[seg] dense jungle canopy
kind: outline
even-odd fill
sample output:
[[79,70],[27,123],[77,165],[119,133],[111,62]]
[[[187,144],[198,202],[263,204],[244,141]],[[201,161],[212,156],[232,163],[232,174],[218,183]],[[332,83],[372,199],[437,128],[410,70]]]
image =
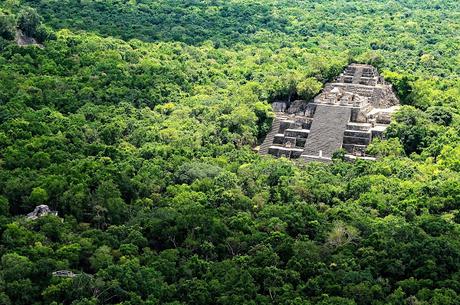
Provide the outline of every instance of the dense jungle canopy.
[[[290,305],[460,305],[460,2],[456,0],[352,0],[0,0],[0,305],[53,304],[91,305],[102,304],[235,305],[277,304]],[[293,95],[309,99],[351,62],[372,63],[394,87],[402,104],[383,140],[373,142],[367,152],[379,158],[376,162],[360,160],[350,163],[337,158],[332,164],[300,163],[259,155],[253,151],[270,128],[273,115],[270,103]],[[59,213],[28,221],[24,216],[41,203]],[[27,46],[18,46],[16,38],[19,32],[37,41]],[[75,277],[56,277],[51,274],[59,270],[73,271]]]

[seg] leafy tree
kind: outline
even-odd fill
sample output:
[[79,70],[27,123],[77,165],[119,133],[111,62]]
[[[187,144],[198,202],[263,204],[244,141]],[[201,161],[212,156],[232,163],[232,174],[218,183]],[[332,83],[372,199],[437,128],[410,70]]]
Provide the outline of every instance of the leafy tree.
[[7,254],[3,255],[1,259],[2,269],[2,276],[4,280],[9,281],[13,281],[28,277],[32,273],[33,265],[28,258],[15,253],[10,253],[12,254]]
[[426,110],[430,119],[433,123],[441,125],[448,126],[452,123],[452,116],[451,112],[447,109],[443,107],[431,107]]
[[18,15],[17,20],[17,25],[19,29],[23,31],[24,34],[30,37],[34,37],[37,33],[37,29],[41,23],[40,18],[40,17],[35,9],[29,7],[25,7],[27,8],[22,9]]
[[29,197],[29,201],[34,205],[40,205],[46,203],[48,199],[48,194],[45,189],[44,189],[40,187],[37,187],[33,189]]
[[391,138],[387,140],[383,140],[377,138],[367,147],[366,152],[372,155],[379,157],[385,157],[392,156],[399,157],[404,155],[404,150],[398,138]]
[[308,101],[318,94],[322,87],[322,84],[319,82],[314,78],[310,77],[302,81],[297,84],[297,91],[300,97]]
[[8,200],[4,196],[0,196],[0,216],[8,216],[9,214],[9,208],[10,208]]
[[92,268],[97,271],[101,269],[109,267],[112,264],[113,260],[113,256],[112,256],[110,247],[106,246],[101,246],[101,247],[97,249],[94,253],[95,254],[89,258],[91,265]]
[[404,147],[405,152],[408,154],[415,152],[420,153],[424,147],[426,147],[429,143],[431,134],[428,128],[429,124],[426,115],[421,111],[410,106],[403,106],[395,116],[395,122],[392,123],[386,132],[387,136],[391,138],[395,137],[399,138]]
[[181,165],[178,169],[177,174],[177,178],[176,178],[179,183],[191,183],[197,179],[212,178],[216,177],[221,172],[221,168],[217,166],[199,162],[192,162]]
[[35,37],[36,38],[38,42],[42,42],[42,43],[49,40],[55,40],[56,38],[56,36],[53,30],[50,28],[42,24],[41,24],[37,27]]
[[2,14],[0,11],[0,37],[5,38],[3,39],[11,40],[15,38],[15,21],[14,16]]

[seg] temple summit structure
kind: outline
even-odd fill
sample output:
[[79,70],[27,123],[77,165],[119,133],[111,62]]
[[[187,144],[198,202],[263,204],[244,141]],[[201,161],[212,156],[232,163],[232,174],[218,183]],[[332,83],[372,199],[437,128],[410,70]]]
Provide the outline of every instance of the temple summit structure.
[[398,109],[399,101],[393,91],[391,85],[386,83],[373,66],[360,64],[351,64],[338,77],[334,82],[326,84],[321,93],[310,102],[298,100],[291,103],[283,102],[276,102],[272,104],[276,115],[271,130],[258,150],[260,154],[270,154],[277,157],[284,157],[309,161],[317,161],[330,162],[335,152],[342,148],[347,152],[346,159],[367,158],[364,153],[368,144],[376,137],[382,137],[385,130],[390,123],[392,114]]

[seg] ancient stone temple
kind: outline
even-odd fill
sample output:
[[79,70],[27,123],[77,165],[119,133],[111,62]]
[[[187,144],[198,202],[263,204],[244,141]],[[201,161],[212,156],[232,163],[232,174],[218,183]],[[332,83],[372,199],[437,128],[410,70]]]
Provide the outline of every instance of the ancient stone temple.
[[278,157],[282,156],[309,161],[331,161],[333,154],[341,148],[345,149],[347,159],[366,158],[365,149],[374,137],[382,137],[385,130],[390,123],[392,114],[397,109],[399,102],[392,89],[391,85],[387,84],[374,67],[369,65],[351,64],[334,82],[326,84],[322,92],[310,102],[297,100],[291,103],[283,102],[277,102],[272,105],[276,114],[271,130],[267,135],[259,150],[260,154],[270,154]]
[[53,211],[46,205],[39,205],[31,212],[27,214],[27,218],[33,220],[34,220],[40,217],[48,215],[52,215],[57,216],[58,214],[58,212],[57,211]]

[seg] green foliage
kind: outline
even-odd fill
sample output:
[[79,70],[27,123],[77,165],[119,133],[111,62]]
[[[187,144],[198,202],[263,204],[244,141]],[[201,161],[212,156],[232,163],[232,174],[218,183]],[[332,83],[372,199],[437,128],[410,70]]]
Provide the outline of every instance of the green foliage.
[[[55,28],[67,28],[99,33],[103,35],[121,38],[125,40],[138,39],[145,41],[178,41],[196,45],[211,41],[215,47],[231,47],[238,44],[246,44],[269,45],[273,51],[286,46],[297,46],[310,49],[337,49],[346,50],[359,61],[366,62],[403,74],[401,86],[397,85],[398,91],[406,96],[406,84],[413,79],[412,70],[422,70],[428,75],[436,74],[442,77],[459,72],[458,51],[456,47],[458,16],[458,3],[452,0],[431,2],[412,0],[385,2],[374,0],[365,2],[359,1],[330,0],[326,1],[306,0],[295,1],[287,0],[266,1],[262,0],[249,1],[245,0],[186,1],[164,0],[123,1],[119,0],[107,1],[83,0],[44,1],[26,0],[25,3],[36,8],[46,21]],[[325,77],[331,79],[339,70]]]
[[9,281],[13,282],[22,278],[27,278],[31,274],[33,265],[27,257],[21,256],[15,253],[10,254],[6,254],[1,257],[2,272],[2,277],[5,281]]
[[427,109],[427,113],[430,119],[433,123],[445,126],[449,126],[452,122],[452,114],[450,110],[448,108],[436,106],[434,106]]
[[5,216],[9,215],[9,203],[6,197],[0,196],[0,214],[1,216]]
[[16,22],[15,21],[14,16],[4,14],[0,12],[0,37],[4,38],[5,39],[10,40],[14,39],[15,35],[15,26]]
[[400,142],[399,138],[391,138],[387,140],[384,140],[377,138],[368,146],[366,152],[371,155],[378,157],[385,157],[392,156],[399,157],[404,155],[404,149]]
[[52,29],[42,24],[41,24],[36,28],[36,32],[34,36],[37,40],[37,41],[42,43],[49,40],[53,40],[56,39],[56,35]]
[[297,87],[297,91],[300,97],[308,101],[318,94],[322,87],[322,84],[319,82],[314,78],[308,78],[298,83]]
[[220,167],[205,163],[195,162],[190,162],[192,163],[187,163],[180,166],[176,174],[178,178],[176,178],[179,183],[187,183],[191,184],[193,182],[197,179],[214,178],[219,175],[221,171]]
[[[298,305],[337,304],[377,305],[388,304],[458,304],[460,291],[460,194],[460,112],[458,33],[458,1],[378,1],[310,0],[152,1],[9,1],[0,2],[0,90],[0,304],[287,304]],[[300,163],[260,156],[251,149],[268,133],[274,116],[269,103],[277,100],[312,99],[327,81],[335,78],[352,60],[376,64],[405,104],[395,116],[384,140],[376,139],[367,149],[378,161],[342,162],[344,152],[338,151],[332,164]],[[44,48],[20,47],[11,41],[15,15],[21,28],[44,44]],[[40,204],[48,204],[59,216],[44,216],[32,221],[24,216]],[[71,270],[76,277],[53,277],[56,270]]]
[[17,19],[17,25],[19,29],[23,31],[24,34],[30,37],[35,37],[36,33],[37,35],[37,30],[40,24],[40,17],[35,9],[28,7],[26,7],[19,12]]
[[32,205],[39,205],[47,203],[48,197],[47,191],[39,187],[37,187],[33,189],[29,197],[29,203],[30,201]]
[[395,121],[390,126],[386,132],[387,136],[391,138],[399,138],[403,146],[406,153],[410,154],[414,152],[419,153],[430,144],[431,136],[429,121],[425,113],[411,106],[404,106],[395,114]]
[[96,250],[89,260],[92,268],[97,271],[101,269],[109,267],[113,262],[113,258],[111,254],[111,250],[110,247],[106,246],[102,246]]

